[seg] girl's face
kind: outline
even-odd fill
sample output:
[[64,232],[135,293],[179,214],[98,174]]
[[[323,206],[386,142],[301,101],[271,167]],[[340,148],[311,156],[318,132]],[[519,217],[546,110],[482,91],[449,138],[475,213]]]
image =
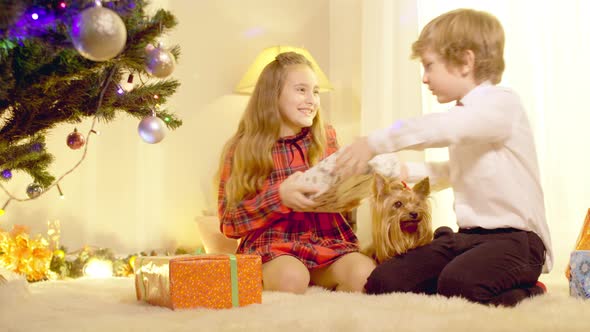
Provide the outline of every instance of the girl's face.
[[447,103],[453,101],[458,101],[464,97],[470,90],[477,86],[474,78],[472,65],[469,63],[463,65],[452,67],[448,65],[437,53],[430,51],[426,51],[421,57],[424,70],[422,81],[425,85],[426,83],[432,94],[436,96],[439,103]]
[[300,132],[302,128],[311,126],[320,106],[319,89],[315,73],[306,65],[292,65],[287,68],[287,75],[285,79],[279,99],[279,110],[281,118],[281,137],[294,135]]

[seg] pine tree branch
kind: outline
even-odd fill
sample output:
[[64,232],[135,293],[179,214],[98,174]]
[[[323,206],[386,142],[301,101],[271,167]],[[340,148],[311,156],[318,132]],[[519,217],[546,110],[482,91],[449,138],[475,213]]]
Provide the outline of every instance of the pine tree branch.
[[[117,114],[124,113],[140,118],[150,115],[155,108],[159,117],[163,119],[169,128],[174,129],[183,123],[172,112],[158,108],[176,92],[180,82],[173,79],[144,83],[123,95],[116,93],[124,73],[133,72],[140,78],[149,76],[145,67],[147,44],[157,45],[158,39],[177,25],[177,19],[168,11],[158,10],[153,17],[147,17],[144,12],[146,1],[138,0],[121,0],[104,2],[103,6],[116,11],[124,21],[127,31],[127,42],[122,53],[108,61],[96,62],[84,58],[73,48],[69,34],[74,17],[81,11],[94,5],[94,0],[73,0],[68,2],[67,8],[58,9],[58,0],[24,0],[20,1],[0,0],[0,170],[8,169],[29,174],[34,180],[48,190],[79,166],[84,159],[97,121],[109,122],[115,120]],[[45,135],[57,125],[68,123],[77,124],[86,118],[92,118],[92,124],[87,136],[83,156],[76,164],[57,179],[47,171],[54,158],[45,147]],[[31,11],[33,7],[42,15],[37,23],[31,20]],[[180,55],[180,47],[172,46],[169,50],[177,60]],[[0,186],[11,200],[24,201],[9,193],[0,182]]]

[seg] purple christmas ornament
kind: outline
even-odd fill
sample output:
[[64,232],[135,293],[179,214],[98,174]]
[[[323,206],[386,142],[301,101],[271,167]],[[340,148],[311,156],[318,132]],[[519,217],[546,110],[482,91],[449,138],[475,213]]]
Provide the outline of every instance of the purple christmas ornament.
[[44,148],[44,144],[42,143],[36,142],[38,143],[34,143],[31,147],[31,150],[34,152],[41,152]]
[[7,179],[7,180],[12,178],[12,173],[10,169],[5,169],[1,172],[1,176],[5,179]]

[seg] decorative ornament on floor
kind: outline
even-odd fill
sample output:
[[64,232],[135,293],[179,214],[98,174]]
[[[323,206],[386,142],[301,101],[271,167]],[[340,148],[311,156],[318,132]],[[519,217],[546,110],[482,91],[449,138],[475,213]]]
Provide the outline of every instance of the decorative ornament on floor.
[[0,226],[0,267],[25,276],[29,282],[82,277],[82,276],[95,277],[103,277],[107,276],[124,277],[134,276],[135,259],[139,256],[175,256],[187,254],[196,250],[192,249],[178,248],[174,251],[157,252],[152,249],[149,254],[145,252],[130,254],[123,258],[116,257],[111,249],[105,248],[93,248],[86,246],[73,252],[68,252],[64,246],[54,249],[59,244],[60,230],[60,224],[58,220],[48,222],[48,228],[47,237],[40,234],[33,236],[29,235],[27,227],[16,224],[10,232],[4,231]]
[[163,140],[166,134],[166,125],[164,121],[157,117],[155,111],[153,111],[152,115],[144,117],[140,122],[138,126],[138,132],[143,141],[147,143],[152,144],[158,143]]
[[43,191],[43,190],[42,186],[37,183],[32,183],[28,185],[26,191],[28,197],[32,199],[39,197]]
[[85,143],[85,139],[83,135],[79,132],[78,133],[77,128],[75,128],[73,132],[72,132],[67,136],[66,143],[72,150],[76,150],[82,147]]
[[120,16],[112,10],[103,7],[98,0],[95,7],[88,8],[84,10],[75,17],[71,29],[71,36],[73,44],[76,49],[81,55],[90,60],[97,61],[104,61],[109,60],[116,56],[122,51],[125,46],[127,37],[127,31],[124,23]]
[[146,46],[146,71],[155,77],[164,78],[168,76],[173,72],[175,67],[174,56],[168,51],[162,48],[161,44],[158,45],[158,47],[154,47],[151,43]]
[[26,279],[31,282],[46,279],[52,257],[52,252],[48,249],[48,245],[46,239],[40,235],[33,237],[29,236],[27,227],[15,225],[10,232],[5,232],[0,227],[0,266],[19,274],[26,276]]

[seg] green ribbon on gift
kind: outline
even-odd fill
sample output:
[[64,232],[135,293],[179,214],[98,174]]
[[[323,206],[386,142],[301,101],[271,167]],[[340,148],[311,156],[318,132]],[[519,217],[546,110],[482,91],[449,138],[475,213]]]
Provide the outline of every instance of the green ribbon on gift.
[[235,255],[233,254],[229,254],[230,262],[231,283],[232,293],[232,303],[233,307],[239,307],[238,281],[237,266],[237,259]]
[[[238,290],[237,257],[233,254],[226,254],[229,256],[230,264],[231,289],[232,297],[232,307],[239,307],[239,294]],[[199,255],[206,254],[202,252],[201,248],[197,248],[194,254]]]

